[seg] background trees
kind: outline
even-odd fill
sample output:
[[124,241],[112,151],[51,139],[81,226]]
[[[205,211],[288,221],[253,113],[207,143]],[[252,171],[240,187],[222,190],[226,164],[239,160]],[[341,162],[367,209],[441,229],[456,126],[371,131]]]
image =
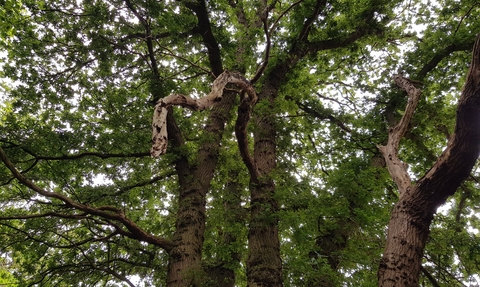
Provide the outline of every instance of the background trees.
[[[453,133],[456,104],[467,70],[479,22],[476,1],[443,1],[436,3],[413,1],[126,1],[5,1],[0,13],[5,22],[0,35],[2,42],[2,118],[1,219],[1,246],[8,272],[21,284],[70,286],[82,284],[196,286],[376,286],[378,268],[386,239],[386,226],[398,193],[377,146],[387,144],[388,127],[395,126],[403,114],[409,98],[391,80],[398,73],[420,82],[422,92],[415,114],[401,141],[399,155],[414,182],[432,166]],[[426,286],[478,285],[478,205],[477,176],[475,170],[450,200],[448,209],[435,218],[422,261],[420,282]],[[208,93],[214,79],[226,70],[237,71],[249,79],[259,97],[247,126],[236,118],[245,114],[242,93],[236,85],[227,86],[222,99],[207,111],[195,112],[176,107],[170,109],[167,124],[169,143],[167,153],[156,159],[150,157],[151,120],[155,102],[173,93],[199,98]]]

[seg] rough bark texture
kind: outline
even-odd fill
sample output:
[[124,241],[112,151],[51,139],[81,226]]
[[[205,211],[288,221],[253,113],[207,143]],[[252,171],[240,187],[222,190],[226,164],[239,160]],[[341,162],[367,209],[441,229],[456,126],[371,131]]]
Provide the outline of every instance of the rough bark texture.
[[[276,131],[274,123],[273,115],[264,114],[258,115],[254,118],[256,128],[254,134],[254,157],[255,165],[259,175],[258,182],[252,180],[251,195],[251,216],[248,235],[247,284],[251,287],[264,286],[273,286],[271,287],[283,286],[282,269],[282,264],[280,256],[280,244],[278,236],[278,220],[276,212],[278,211],[278,204],[273,197],[275,190],[275,186],[273,181],[270,177],[271,171],[275,168],[276,162]],[[273,108],[273,101],[277,94],[279,81],[267,80],[262,89],[261,95],[265,103]]]
[[205,127],[205,132],[209,134],[212,140],[203,143],[198,153],[197,160],[197,165],[191,166],[185,161],[177,163],[177,171],[179,176],[180,188],[179,199],[178,197],[179,206],[177,214],[176,231],[173,240],[175,246],[170,253],[169,269],[167,276],[167,286],[200,286],[204,278],[203,270],[201,262],[205,228],[205,203],[206,198],[218,159],[219,145],[221,140],[226,120],[228,115],[228,111],[232,109],[235,97],[235,93],[225,93],[223,101],[219,103],[213,108],[209,117],[209,121]]
[[[179,154],[176,163],[176,170],[178,175],[180,188],[179,189],[176,229],[173,239],[175,246],[169,253],[170,257],[167,275],[167,287],[176,287],[199,286],[203,284],[204,276],[201,262],[205,228],[205,200],[217,163],[220,143],[229,112],[232,108],[237,93],[224,93],[222,101],[214,103],[209,115],[208,121],[204,129],[211,139],[202,143],[200,147],[194,164],[190,164],[186,157]],[[185,6],[191,10],[196,15],[198,20],[197,33],[201,36],[207,50],[212,73],[218,77],[223,71],[222,63],[219,50],[219,46],[212,32],[205,1],[185,2]],[[170,111],[171,105],[167,109],[167,124],[166,128],[171,145],[178,146],[183,145],[183,139],[180,130],[176,125]],[[165,132],[165,124],[161,126]],[[220,92],[224,92],[222,87]]]
[[[273,114],[257,114],[254,118],[256,127],[254,133],[254,172],[249,168],[252,180],[251,193],[251,221],[249,226],[248,241],[247,278],[247,286],[270,286],[274,287],[283,286],[282,277],[282,264],[280,256],[280,245],[278,235],[278,220],[277,216],[278,204],[274,196],[275,184],[270,176],[276,165],[276,128]],[[326,7],[327,0],[318,0],[311,6],[312,12],[305,20],[303,26],[290,50],[285,55],[284,60],[277,63],[265,77],[264,83],[259,94],[259,100],[273,110],[280,86],[284,83],[288,73],[302,58],[309,54],[314,54],[322,50],[329,50],[347,46],[364,36],[374,31],[367,28],[376,13],[372,10],[368,14],[364,23],[360,23],[355,31],[334,38],[311,42],[308,39],[309,33],[318,17]]]
[[[437,208],[445,202],[448,196],[452,195],[469,174],[480,152],[480,37],[476,40],[473,50],[472,62],[457,110],[457,119],[454,133],[451,138],[447,147],[429,171],[413,186],[407,186],[395,180],[401,189],[405,187],[403,192],[401,192],[399,201],[393,209],[389,225],[386,247],[378,272],[379,286],[386,287],[398,286],[409,287],[418,286],[423,251],[429,234],[429,227]],[[383,153],[388,164],[390,158],[388,153]],[[393,179],[400,178],[398,174],[392,175]],[[407,172],[398,170],[394,172]]]

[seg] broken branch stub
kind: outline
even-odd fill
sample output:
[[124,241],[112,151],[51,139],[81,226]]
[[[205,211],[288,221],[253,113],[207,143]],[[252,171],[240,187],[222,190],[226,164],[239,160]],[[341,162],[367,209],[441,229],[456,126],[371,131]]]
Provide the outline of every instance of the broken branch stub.
[[157,157],[166,153],[168,144],[167,121],[168,107],[175,105],[184,107],[196,111],[200,111],[212,107],[214,103],[221,100],[225,86],[229,83],[235,84],[248,94],[249,105],[254,105],[257,99],[256,93],[249,81],[243,77],[240,73],[227,71],[225,71],[217,77],[213,83],[210,93],[204,97],[199,99],[194,99],[188,96],[179,94],[173,94],[161,99],[156,103],[152,123],[153,132],[152,139],[152,145],[150,153],[152,157]]

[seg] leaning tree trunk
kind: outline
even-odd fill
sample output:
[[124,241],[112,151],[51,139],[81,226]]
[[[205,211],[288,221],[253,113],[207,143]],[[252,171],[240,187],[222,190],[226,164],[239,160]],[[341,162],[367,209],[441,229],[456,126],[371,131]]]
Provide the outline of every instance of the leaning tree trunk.
[[470,173],[480,153],[480,35],[476,40],[473,50],[472,62],[458,106],[455,130],[447,147],[430,170],[414,185],[411,184],[406,167],[398,158],[398,146],[400,139],[406,130],[421,92],[413,86],[409,81],[400,75],[395,78],[396,83],[409,94],[409,99],[404,116],[398,125],[389,131],[389,140],[386,146],[378,146],[386,159],[388,170],[399,188],[400,198],[392,211],[385,250],[378,272],[379,286],[386,287],[418,287],[423,252],[429,233],[429,227],[437,208],[446,202],[447,196],[451,196]]

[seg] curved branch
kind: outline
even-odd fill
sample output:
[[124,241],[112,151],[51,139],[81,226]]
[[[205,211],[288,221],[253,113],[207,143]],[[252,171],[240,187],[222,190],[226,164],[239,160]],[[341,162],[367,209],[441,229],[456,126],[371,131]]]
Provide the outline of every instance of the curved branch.
[[[458,106],[455,129],[447,147],[430,170],[421,178],[417,184],[418,188],[423,191],[431,191],[432,203],[431,209],[435,210],[440,205],[444,203],[447,197],[453,194],[464,180],[468,177],[472,169],[480,154],[480,50],[480,35],[478,35],[473,48],[471,64]],[[428,195],[429,193],[421,194],[422,195]]]
[[269,31],[270,36],[272,33],[276,28],[278,23],[281,19],[282,18],[292,9],[296,6],[300,4],[300,3],[306,1],[304,0],[300,0],[294,3],[290,6],[283,12],[279,16],[272,26],[271,27]]
[[313,13],[311,14],[309,18],[307,18],[302,28],[302,30],[299,35],[298,40],[300,42],[307,42],[307,38],[310,32],[312,25],[317,18],[320,13],[325,7],[328,1],[324,0],[317,0]]
[[179,94],[173,94],[159,100],[156,104],[152,124],[153,130],[152,141],[151,156],[156,157],[166,153],[167,146],[168,142],[167,123],[168,108],[174,105],[178,105],[195,111],[203,110],[212,107],[214,103],[222,100],[223,90],[228,83],[232,83],[237,85],[249,95],[249,104],[254,105],[257,99],[257,95],[250,82],[244,78],[240,73],[225,71],[217,77],[217,78],[213,83],[211,92],[205,97],[198,99],[194,99],[188,96]]
[[4,151],[0,146],[0,158],[16,179],[23,185],[43,196],[60,200],[68,207],[84,212],[84,213],[98,216],[108,220],[117,221],[127,228],[128,232],[125,232],[124,235],[137,240],[146,242],[160,247],[164,249],[168,252],[172,249],[174,245],[171,241],[149,234],[142,229],[131,220],[125,216],[124,212],[113,207],[105,207],[96,208],[77,202],[62,194],[48,191],[36,185],[19,172],[8,158]]
[[251,116],[253,104],[246,96],[241,101],[241,102],[238,108],[238,116],[236,121],[235,130],[235,134],[237,138],[240,153],[243,160],[249,172],[251,177],[251,181],[256,184],[259,184],[260,173],[249,151],[249,148],[247,132],[247,126]]
[[472,11],[475,7],[475,6],[479,5],[478,1],[476,1],[469,9],[466,14],[463,15],[460,20],[453,34],[455,36],[459,29],[464,19],[469,16]]
[[455,41],[454,43],[437,52],[437,54],[425,64],[418,74],[416,75],[415,79],[420,81],[424,79],[428,73],[434,69],[443,59],[447,57],[452,53],[457,51],[461,51],[468,50],[474,45],[474,41],[461,42]]
[[271,43],[270,35],[268,31],[267,20],[266,16],[262,21],[266,39],[266,44],[264,60],[262,64],[257,71],[254,77],[250,81],[252,85],[256,83],[260,78],[265,70],[268,64],[270,55]]

